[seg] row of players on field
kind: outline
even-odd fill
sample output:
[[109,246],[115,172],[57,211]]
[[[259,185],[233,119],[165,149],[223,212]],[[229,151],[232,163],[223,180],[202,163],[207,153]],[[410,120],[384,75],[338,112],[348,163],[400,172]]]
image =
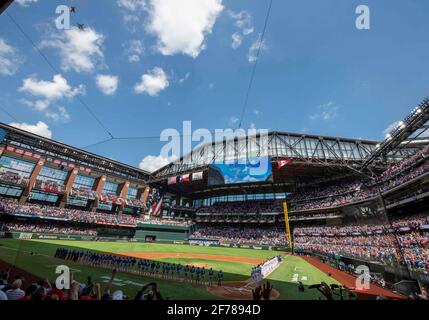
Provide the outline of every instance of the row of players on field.
[[90,265],[96,267],[110,268],[125,272],[136,272],[142,275],[159,276],[165,279],[182,279],[186,281],[198,284],[204,284],[208,279],[208,284],[212,287],[214,278],[216,278],[218,287],[222,285],[223,274],[221,270],[216,272],[211,268],[206,270],[205,267],[198,267],[191,265],[184,266],[180,264],[165,263],[161,262],[143,259],[137,259],[133,257],[119,256],[111,254],[106,254],[73,250],[62,248],[58,248],[55,253],[54,257],[60,259]]

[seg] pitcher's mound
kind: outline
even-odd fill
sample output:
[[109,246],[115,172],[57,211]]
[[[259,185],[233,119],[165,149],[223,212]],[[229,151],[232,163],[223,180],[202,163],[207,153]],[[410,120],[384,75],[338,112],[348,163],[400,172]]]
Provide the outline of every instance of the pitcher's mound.
[[[253,300],[252,290],[256,288],[257,285],[249,282],[243,281],[232,281],[230,282],[224,282],[222,286],[218,287],[216,284],[207,287],[208,292],[223,299],[228,300]],[[277,299],[280,295],[278,291],[273,288],[271,294],[271,300]]]

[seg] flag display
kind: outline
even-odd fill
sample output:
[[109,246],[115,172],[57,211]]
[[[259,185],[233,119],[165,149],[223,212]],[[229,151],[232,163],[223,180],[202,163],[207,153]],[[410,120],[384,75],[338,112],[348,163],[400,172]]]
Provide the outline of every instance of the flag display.
[[288,159],[287,160],[283,160],[277,161],[277,165],[278,169],[279,169],[291,163],[292,161]]
[[168,180],[168,185],[176,184],[177,182],[177,176],[173,176],[175,177],[169,177]]
[[161,214],[161,210],[163,201],[163,195],[158,202],[159,203],[155,203],[152,209],[152,214],[153,216],[157,216]]
[[189,182],[190,180],[190,174],[187,174],[180,176],[180,182]]
[[203,180],[203,172],[195,172],[197,173],[193,173],[192,176],[192,180],[194,181]]

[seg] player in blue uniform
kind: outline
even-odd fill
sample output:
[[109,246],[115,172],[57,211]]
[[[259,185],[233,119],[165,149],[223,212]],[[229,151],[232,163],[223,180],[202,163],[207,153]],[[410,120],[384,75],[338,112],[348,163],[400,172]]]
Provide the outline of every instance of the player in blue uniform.
[[209,286],[212,286],[213,284],[213,280],[214,272],[212,268],[210,268],[209,272],[208,270],[209,280]]
[[188,265],[186,265],[184,269],[185,282],[186,281],[188,280],[188,274],[190,271],[190,269]]
[[218,279],[218,286],[222,286],[222,284],[223,274],[221,270],[220,270],[217,275]]

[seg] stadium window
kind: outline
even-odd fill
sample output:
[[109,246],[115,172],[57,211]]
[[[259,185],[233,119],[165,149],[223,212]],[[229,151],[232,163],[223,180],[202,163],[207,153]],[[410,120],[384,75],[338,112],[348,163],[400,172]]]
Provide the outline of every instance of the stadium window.
[[0,194],[6,196],[14,197],[16,198],[20,197],[23,191],[23,189],[16,187],[5,185],[0,185]]
[[68,172],[57,169],[46,167],[42,167],[42,168],[37,178],[37,180],[44,181],[54,181],[60,184],[64,184],[68,174]]
[[116,194],[116,193],[118,189],[118,184],[112,182],[106,181],[106,182],[103,189],[102,193],[105,194]]
[[81,199],[69,198],[67,202],[67,205],[74,206],[83,207],[87,207],[89,201],[84,199]]
[[29,178],[35,166],[35,163],[28,162],[23,160],[11,158],[11,157],[4,156],[0,158],[0,175],[2,176],[8,172],[14,174],[19,175],[19,177],[25,178]]
[[98,205],[98,209],[109,211],[111,211],[113,207],[113,205],[111,204],[103,203],[99,203]]
[[91,190],[94,186],[95,182],[95,178],[92,177],[79,174],[78,174],[75,179],[73,186],[73,188],[79,189],[81,188],[85,189],[89,189]]
[[126,206],[123,208],[123,212],[128,214],[132,214],[133,215],[138,214],[138,209],[133,207]]
[[58,196],[53,194],[41,192],[35,190],[30,193],[29,198],[31,200],[46,202],[54,203],[58,201]]
[[137,188],[129,187],[127,194],[127,198],[130,199],[135,199],[137,198],[138,190]]

